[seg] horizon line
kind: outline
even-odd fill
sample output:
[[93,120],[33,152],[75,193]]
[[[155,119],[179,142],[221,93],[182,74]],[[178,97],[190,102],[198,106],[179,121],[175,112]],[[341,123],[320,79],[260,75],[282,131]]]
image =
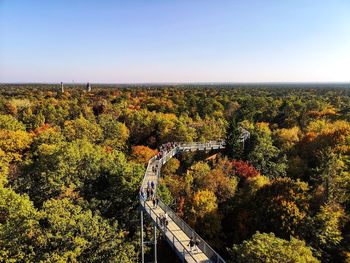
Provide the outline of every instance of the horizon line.
[[[80,85],[89,83],[96,85],[267,85],[265,84],[272,85],[281,85],[279,84],[288,85],[302,84],[306,85],[315,84],[327,85],[331,84],[344,85],[350,85],[350,81],[346,82],[342,81],[300,81],[302,82],[295,81],[291,81],[279,82],[275,81],[253,82],[255,81],[249,82],[218,82],[177,82],[93,82],[87,81],[85,82],[62,82],[63,84],[72,85]],[[41,82],[29,81],[27,82],[0,82],[0,85],[13,84],[15,85],[18,84],[61,84],[61,82]]]

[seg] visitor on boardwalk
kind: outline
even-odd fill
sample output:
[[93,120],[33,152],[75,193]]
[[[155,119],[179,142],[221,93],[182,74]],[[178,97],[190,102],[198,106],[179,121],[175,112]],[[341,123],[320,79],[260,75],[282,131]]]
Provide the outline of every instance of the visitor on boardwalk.
[[157,197],[155,201],[156,201],[156,209],[158,207],[159,203],[159,198]]
[[194,251],[197,252],[198,252],[199,248],[198,249],[199,243],[199,241],[196,236],[194,239]]
[[193,237],[191,237],[188,245],[189,246],[189,250],[191,253],[194,246],[195,243],[194,242]]
[[149,188],[148,187],[146,191],[147,195],[146,200],[148,201],[151,197],[151,189]]
[[141,187],[139,194],[141,199],[144,201],[144,193],[142,188]]
[[145,201],[145,194],[143,188],[141,188],[140,191],[140,196],[143,201]]
[[150,181],[148,180],[147,184],[147,188],[150,188]]
[[161,213],[159,216],[160,227],[163,228],[163,224],[164,226],[163,221],[163,216]]
[[165,212],[164,217],[167,221],[168,218],[168,216],[167,212]]
[[153,181],[152,180],[151,185],[152,189],[154,189],[155,185]]
[[166,154],[174,148],[177,147],[177,143],[173,142],[169,142],[165,144],[163,144],[159,147],[159,151],[156,158],[158,159],[156,160],[159,160]]
[[155,167],[155,172],[154,170],[155,175],[158,175],[158,164],[156,164]]
[[154,197],[152,201],[153,203],[153,208],[156,208],[156,201]]
[[164,232],[166,232],[168,227],[169,222],[165,217],[164,219]]
[[165,232],[167,231],[167,227],[169,222],[168,221],[165,217],[164,215],[160,215],[159,221],[160,219],[160,225],[161,229]]

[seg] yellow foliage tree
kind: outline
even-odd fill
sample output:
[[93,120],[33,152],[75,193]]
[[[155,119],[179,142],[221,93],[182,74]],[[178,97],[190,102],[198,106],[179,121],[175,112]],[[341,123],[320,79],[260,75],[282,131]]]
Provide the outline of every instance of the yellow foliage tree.
[[192,212],[196,218],[198,218],[196,217],[202,218],[207,214],[211,213],[216,212],[218,208],[217,199],[216,195],[211,191],[209,190],[201,190],[197,192],[196,192],[193,197],[193,201]]
[[299,127],[295,126],[295,127],[288,129],[282,128],[284,129],[279,129],[275,132],[276,138],[277,136],[276,140],[279,146],[284,150],[289,150],[295,143],[299,142],[301,133]]
[[32,141],[32,136],[31,134],[24,131],[16,131],[0,130],[0,149],[4,152],[6,153],[7,158],[9,162],[16,161],[21,161],[24,153],[27,149],[28,150]]

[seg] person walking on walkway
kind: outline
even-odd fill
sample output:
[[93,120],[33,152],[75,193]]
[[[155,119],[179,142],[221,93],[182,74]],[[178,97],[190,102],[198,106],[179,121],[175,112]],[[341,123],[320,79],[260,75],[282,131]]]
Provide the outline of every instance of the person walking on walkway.
[[166,232],[166,223],[167,225],[166,220],[163,213],[161,216],[160,214],[160,225],[163,231]]
[[159,215],[160,227],[163,228],[163,215],[161,214]]
[[156,207],[156,202],[155,198],[152,199],[153,206],[154,210]]
[[145,194],[143,188],[141,188],[140,193],[141,198],[144,202],[145,200]]
[[194,241],[194,251],[198,253],[199,247],[198,249],[199,241],[195,236]]
[[164,232],[166,232],[168,227],[169,222],[165,217],[164,219]]
[[156,200],[156,209],[158,207],[159,203],[159,198],[157,196],[155,202]]
[[151,185],[152,189],[154,189],[155,185],[153,181],[152,180]]
[[192,250],[194,246],[194,242],[193,237],[191,237],[188,245],[189,246],[189,250],[191,254],[192,252]]

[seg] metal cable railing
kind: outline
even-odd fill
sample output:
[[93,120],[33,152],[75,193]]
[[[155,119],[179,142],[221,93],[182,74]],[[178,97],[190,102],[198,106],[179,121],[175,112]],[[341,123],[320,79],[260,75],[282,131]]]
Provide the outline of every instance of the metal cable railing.
[[147,177],[147,173],[149,172],[151,164],[154,160],[155,158],[155,156],[151,158],[148,162],[148,163],[147,167],[145,171],[145,175],[142,181],[140,189],[142,188],[142,187],[145,183]]

